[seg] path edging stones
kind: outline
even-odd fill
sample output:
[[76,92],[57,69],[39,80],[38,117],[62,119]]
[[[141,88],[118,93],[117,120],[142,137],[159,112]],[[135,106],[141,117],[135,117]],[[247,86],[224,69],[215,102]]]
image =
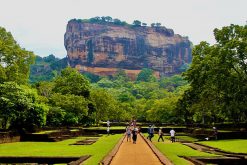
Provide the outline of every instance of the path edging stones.
[[148,140],[140,133],[141,136],[151,149],[158,158],[163,165],[173,165],[173,163],[164,155],[152,144],[153,143]]
[[114,156],[115,156],[119,149],[121,144],[122,144],[123,141],[126,135],[124,133],[124,135],[115,146],[103,159],[104,160],[102,160],[97,164],[102,165],[109,165],[111,162]]

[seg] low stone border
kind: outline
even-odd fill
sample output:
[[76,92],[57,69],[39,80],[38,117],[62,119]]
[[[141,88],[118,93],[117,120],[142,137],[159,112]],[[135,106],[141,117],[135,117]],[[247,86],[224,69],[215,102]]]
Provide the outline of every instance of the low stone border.
[[75,142],[77,143],[71,144],[72,145],[91,145],[97,141],[99,139],[97,138],[86,138],[86,139]]
[[202,165],[211,164],[228,165],[242,165],[247,164],[247,159],[243,159],[235,157],[204,157],[195,156],[191,157],[182,157],[185,159],[195,164],[196,165]]
[[102,165],[109,165],[111,162],[114,156],[115,156],[119,149],[121,144],[122,144],[123,141],[126,135],[124,133],[124,135],[115,146],[110,152],[110,153],[107,154],[103,159],[104,160],[102,160],[97,164]]
[[82,161],[83,159],[83,161],[89,158],[90,156],[91,155],[86,155],[84,156],[80,156],[82,157],[76,156],[53,156],[55,157],[49,156],[1,156],[0,159],[0,164],[3,163],[11,164],[22,163],[30,163],[47,164],[55,164],[64,163],[68,163],[79,160]]
[[80,165],[81,164],[91,156],[92,155],[88,155],[84,156],[80,157],[81,158],[75,161],[71,161],[73,162],[68,163],[68,165]]
[[149,146],[154,153],[158,158],[163,165],[173,165],[173,163],[159,151],[152,143],[152,142],[147,139],[141,134],[140,134],[141,136],[144,140]]

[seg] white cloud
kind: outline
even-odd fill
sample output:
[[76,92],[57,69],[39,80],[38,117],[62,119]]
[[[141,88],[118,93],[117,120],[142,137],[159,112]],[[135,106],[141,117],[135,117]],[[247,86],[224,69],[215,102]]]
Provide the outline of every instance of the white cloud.
[[66,54],[63,42],[63,37],[66,29],[66,25],[69,20],[75,18],[90,18],[96,16],[109,16],[127,21],[128,23],[132,23],[136,19],[149,24],[153,22],[159,22],[166,27],[174,29],[175,33],[178,33],[184,36],[188,36],[193,43],[196,44],[203,40],[213,43],[214,42],[213,33],[213,29],[228,25],[232,23],[237,24],[244,25],[247,18],[247,12],[246,8],[247,4],[247,0],[188,0],[184,1],[180,0],[141,0],[143,1],[133,0],[89,0],[91,1],[83,0],[31,0],[0,0],[0,26],[4,27],[13,34],[15,38],[21,46],[36,53],[41,56],[46,56],[52,53],[63,58]]

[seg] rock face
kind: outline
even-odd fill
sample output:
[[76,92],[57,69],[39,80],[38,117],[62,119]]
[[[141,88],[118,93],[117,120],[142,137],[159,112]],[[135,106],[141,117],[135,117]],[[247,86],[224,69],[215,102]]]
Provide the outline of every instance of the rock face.
[[115,25],[109,22],[103,24],[101,23],[96,23],[84,22],[80,20],[73,19],[68,22],[67,29],[64,38],[64,42],[70,66],[78,68],[81,72],[89,72],[100,75],[111,75],[115,73],[120,69],[124,69],[126,73],[132,77],[134,77],[139,73],[142,68],[149,68],[154,70],[157,76],[177,73],[182,65],[186,63],[190,63],[192,59],[190,41],[186,38],[174,33],[172,29],[168,29],[164,27],[155,27],[123,25]]

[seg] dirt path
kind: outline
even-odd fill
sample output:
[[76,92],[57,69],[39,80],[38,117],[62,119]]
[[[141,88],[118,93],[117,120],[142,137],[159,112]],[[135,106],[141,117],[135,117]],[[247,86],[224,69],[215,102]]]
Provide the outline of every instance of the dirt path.
[[111,162],[111,165],[162,165],[158,158],[156,156],[152,151],[147,144],[139,134],[138,133],[137,142],[138,143],[134,144],[131,142],[127,142],[125,138],[119,149],[117,153]]

